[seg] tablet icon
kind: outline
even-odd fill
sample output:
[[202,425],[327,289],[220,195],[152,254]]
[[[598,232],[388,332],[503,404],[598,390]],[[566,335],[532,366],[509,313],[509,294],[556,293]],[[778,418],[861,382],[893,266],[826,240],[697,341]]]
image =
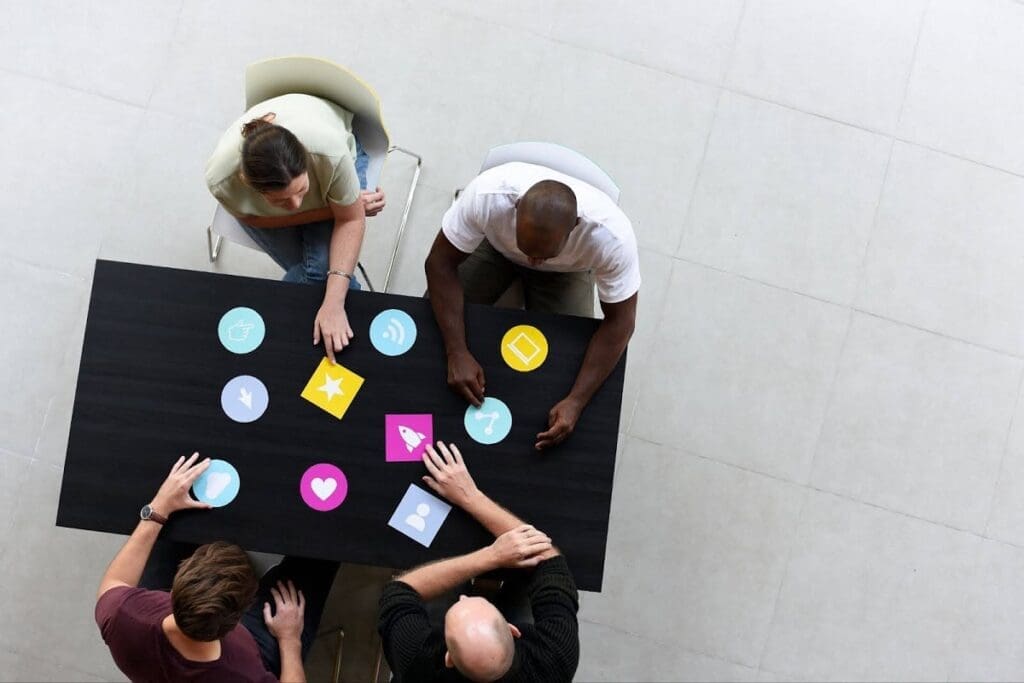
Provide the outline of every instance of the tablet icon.
[[540,330],[530,325],[518,325],[509,329],[502,338],[500,350],[504,360],[511,368],[521,372],[528,372],[539,368],[546,360],[548,353],[548,344],[546,338]]
[[502,401],[493,397],[486,397],[480,407],[468,406],[464,418],[464,425],[469,436],[478,442],[487,445],[498,443],[508,435],[512,425],[512,417],[508,406]]
[[228,381],[222,390],[221,399],[222,409],[229,418],[240,423],[248,423],[259,419],[267,409],[269,402],[269,397],[266,387],[258,378],[247,375],[241,375]]
[[388,309],[378,314],[371,323],[369,332],[371,343],[381,353],[388,356],[396,356],[404,354],[414,345],[417,335],[417,327],[412,317],[404,311],[397,309]]
[[236,354],[245,354],[257,349],[265,338],[265,324],[260,314],[251,308],[245,307],[237,307],[228,311],[221,317],[218,327],[218,336],[225,349]]

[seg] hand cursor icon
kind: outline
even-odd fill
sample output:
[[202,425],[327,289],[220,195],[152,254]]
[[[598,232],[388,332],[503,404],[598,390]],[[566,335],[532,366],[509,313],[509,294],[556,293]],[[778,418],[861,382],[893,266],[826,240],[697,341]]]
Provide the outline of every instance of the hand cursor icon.
[[245,341],[254,325],[243,320],[239,320],[228,329],[228,336],[231,341],[238,342]]

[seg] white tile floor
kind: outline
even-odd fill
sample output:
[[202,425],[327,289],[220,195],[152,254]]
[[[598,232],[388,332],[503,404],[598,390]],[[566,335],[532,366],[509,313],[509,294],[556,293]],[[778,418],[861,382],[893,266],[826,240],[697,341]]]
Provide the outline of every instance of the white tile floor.
[[[425,155],[423,179],[392,289],[412,295],[423,291],[422,260],[454,187],[466,183],[489,146],[518,139],[550,139],[581,149],[613,173],[639,237],[645,280],[627,385],[604,593],[583,596],[581,680],[1022,680],[1024,674],[1024,412],[1024,304],[1024,3],[1013,0],[740,0],[506,2],[380,0],[374,3],[165,0],[94,3],[49,1],[0,5],[2,183],[7,219],[0,224],[1,350],[0,463],[0,680],[120,680],[91,621],[94,585],[122,538],[53,527],[93,261],[101,257],[208,270],[203,230],[214,206],[203,185],[202,166],[216,138],[241,107],[243,66],[257,58],[292,53],[320,54],[351,66],[379,89],[395,141]],[[393,204],[371,227],[363,260],[381,274],[410,168],[397,159],[384,175]],[[276,278],[276,268],[263,255],[228,245],[214,270]],[[353,578],[337,592],[345,604],[373,605],[372,589]]]

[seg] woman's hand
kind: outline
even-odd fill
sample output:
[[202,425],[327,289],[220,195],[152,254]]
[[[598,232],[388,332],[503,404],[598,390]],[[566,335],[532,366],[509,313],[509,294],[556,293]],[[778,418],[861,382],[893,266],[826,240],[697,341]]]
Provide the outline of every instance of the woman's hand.
[[377,186],[376,191],[362,190],[360,196],[363,203],[365,216],[374,216],[380,213],[386,205],[386,198],[384,192]]
[[325,300],[318,312],[314,322],[313,337],[313,344],[317,345],[323,340],[326,354],[331,362],[335,363],[335,353],[339,352],[349,344],[354,335],[348,320],[343,303],[337,304],[330,303]]

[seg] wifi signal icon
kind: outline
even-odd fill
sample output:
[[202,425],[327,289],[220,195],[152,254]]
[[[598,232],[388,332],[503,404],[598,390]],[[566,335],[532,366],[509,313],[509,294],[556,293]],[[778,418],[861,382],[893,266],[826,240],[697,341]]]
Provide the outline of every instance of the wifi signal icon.
[[402,324],[402,322],[396,318],[392,317],[388,322],[387,330],[383,333],[383,337],[390,340],[401,347],[404,344],[405,336],[405,328]]
[[415,343],[417,330],[415,322],[409,314],[398,309],[388,309],[378,314],[371,323],[369,336],[372,344],[381,353],[388,356],[397,356],[406,353]]

